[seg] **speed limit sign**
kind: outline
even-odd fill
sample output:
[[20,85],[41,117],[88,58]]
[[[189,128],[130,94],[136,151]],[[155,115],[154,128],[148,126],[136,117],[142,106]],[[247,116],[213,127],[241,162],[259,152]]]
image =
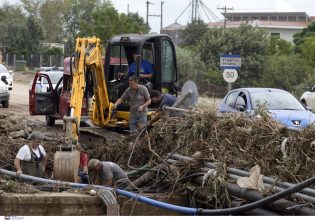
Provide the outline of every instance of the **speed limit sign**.
[[238,73],[237,73],[236,69],[225,69],[223,73],[223,77],[226,82],[231,83],[235,81],[236,81],[237,77],[238,77]]

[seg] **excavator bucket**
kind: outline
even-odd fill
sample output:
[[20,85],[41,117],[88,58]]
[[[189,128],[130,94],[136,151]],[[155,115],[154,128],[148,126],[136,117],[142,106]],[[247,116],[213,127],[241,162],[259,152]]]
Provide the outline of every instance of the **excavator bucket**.
[[72,150],[74,151],[58,151],[55,153],[54,162],[54,169],[53,176],[54,174],[54,179],[72,182],[77,182],[78,178],[78,172],[80,160],[80,152],[76,150]]

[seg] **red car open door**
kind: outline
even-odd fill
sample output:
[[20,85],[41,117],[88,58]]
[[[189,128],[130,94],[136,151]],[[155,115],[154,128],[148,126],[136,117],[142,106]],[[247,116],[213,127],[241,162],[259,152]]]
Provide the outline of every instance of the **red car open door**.
[[[55,111],[56,103],[55,105],[56,92],[53,88],[51,81],[48,75],[41,73],[36,73],[33,82],[31,89],[29,92],[29,109],[30,115],[46,115],[53,114]],[[49,86],[44,88],[42,87],[40,82],[42,77],[46,80],[47,80]]]

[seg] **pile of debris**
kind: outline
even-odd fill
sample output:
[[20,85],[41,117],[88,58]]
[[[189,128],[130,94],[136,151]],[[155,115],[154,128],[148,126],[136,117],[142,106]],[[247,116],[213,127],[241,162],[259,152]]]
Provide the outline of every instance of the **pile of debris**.
[[[248,171],[257,165],[259,170],[258,177],[262,174],[273,179],[269,189],[261,192],[265,195],[276,192],[276,183],[283,182],[298,183],[315,175],[315,130],[313,126],[300,131],[289,130],[278,123],[269,118],[267,114],[261,113],[259,117],[251,118],[243,114],[235,114],[220,116],[211,111],[200,111],[186,114],[183,118],[171,118],[166,121],[161,121],[152,128],[139,134],[139,140],[135,141],[136,137],[127,137],[116,143],[112,143],[94,150],[93,155],[100,159],[114,161],[128,170],[137,169],[146,165],[152,169],[141,176],[133,180],[133,189],[137,189],[142,192],[168,192],[172,194],[184,193],[193,195],[194,199],[211,207],[231,207],[231,195],[228,189],[229,184],[236,184],[238,178],[231,178],[234,174],[229,173],[229,168],[244,170]],[[296,201],[304,201],[305,195],[292,199]],[[208,175],[211,168],[216,167],[215,175]],[[314,204],[315,196],[305,202]],[[205,167],[210,161],[213,165]],[[184,155],[189,157],[178,156]],[[198,182],[197,186],[194,182]]]
[[40,125],[29,121],[23,117],[18,117],[13,114],[4,114],[0,113],[0,141],[1,145],[0,156],[0,167],[6,169],[10,170],[14,170],[14,160],[17,153],[20,148],[24,145],[29,143],[30,134],[34,131],[41,133],[43,137],[43,141],[42,143],[49,158],[47,168],[47,176],[50,176],[53,167],[53,163],[54,153],[59,149],[58,147],[63,141],[64,131],[63,133],[62,129],[54,128],[54,130],[46,128]]
[[[133,136],[127,135],[123,138],[100,145],[96,143],[94,149],[89,150],[89,157],[115,162],[128,171],[140,171],[130,177],[132,184],[129,188],[142,192],[169,192],[169,195],[183,193],[190,196],[191,205],[202,204],[206,207],[219,208],[233,206],[231,199],[231,191],[235,188],[232,184],[236,184],[239,178],[243,177],[230,172],[231,168],[248,171],[255,167],[260,171],[255,175],[260,178],[261,174],[272,178],[271,187],[266,190],[262,189],[262,195],[273,193],[279,189],[274,187],[280,182],[298,183],[315,175],[315,130],[313,126],[300,131],[291,131],[269,118],[267,114],[261,113],[260,117],[252,118],[242,114],[234,114],[221,116],[211,111],[199,111],[197,112],[190,112],[179,118],[171,118],[166,121],[159,121],[154,127],[143,130],[138,134]],[[0,139],[2,146],[0,153],[0,167],[14,171],[13,161],[18,150],[22,145],[28,142],[27,138],[33,130],[41,130],[44,136],[43,145],[48,153],[49,161],[47,173],[51,173],[54,153],[63,142],[64,133],[61,129],[53,132],[54,137],[50,135],[50,130],[45,131],[42,127],[27,126],[21,119],[18,124],[16,119],[12,119],[8,116],[0,115]],[[315,196],[311,196],[307,193],[291,199],[293,201],[314,204]],[[310,189],[312,194],[314,189]]]
[[131,137],[127,137],[115,143],[108,143],[107,145],[94,150],[91,155],[101,159],[114,161],[119,164],[126,167],[127,163],[130,158],[130,154],[134,150],[133,156],[130,161],[132,166],[139,167],[149,163],[153,165],[162,164],[167,156],[172,152],[197,157],[197,161],[208,160],[213,162],[223,169],[227,167],[232,167],[247,170],[249,170],[257,164],[261,167],[262,173],[267,176],[271,176],[281,181],[289,181],[295,183],[300,182],[315,175],[315,130],[313,126],[300,131],[295,131],[289,130],[271,119],[266,115],[259,118],[250,118],[242,114],[233,114],[222,117],[211,111],[204,111],[188,114],[182,118],[170,118],[166,123],[161,121],[147,132],[143,132],[141,137],[137,143],[134,143],[136,136]]

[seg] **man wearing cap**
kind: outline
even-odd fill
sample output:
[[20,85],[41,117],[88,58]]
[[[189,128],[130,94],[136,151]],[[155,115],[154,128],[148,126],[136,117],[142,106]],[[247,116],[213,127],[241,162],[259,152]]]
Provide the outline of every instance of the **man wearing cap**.
[[127,178],[127,176],[120,166],[115,163],[107,161],[100,161],[96,159],[91,159],[88,164],[89,172],[91,179],[94,184],[102,185],[111,186],[120,182],[126,182]]

